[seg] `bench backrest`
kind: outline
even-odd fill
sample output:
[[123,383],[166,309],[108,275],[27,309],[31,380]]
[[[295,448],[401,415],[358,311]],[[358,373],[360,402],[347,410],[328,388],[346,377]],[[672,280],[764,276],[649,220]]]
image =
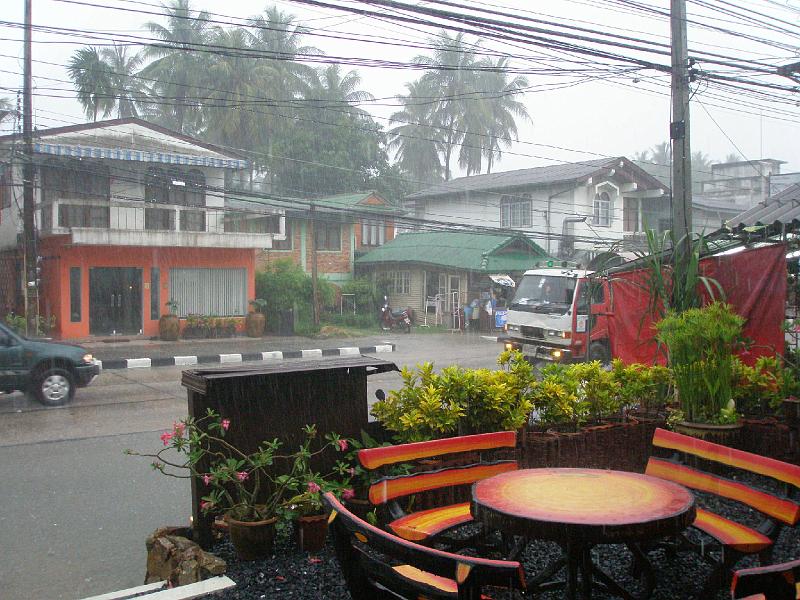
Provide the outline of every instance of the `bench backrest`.
[[[505,472],[518,469],[518,464],[514,459],[490,462],[482,462],[383,478],[370,486],[369,497],[372,504],[383,504],[398,498],[435,489],[471,484],[486,478]],[[465,436],[360,450],[358,456],[363,467],[372,470],[391,465],[429,458],[458,454],[488,451],[516,447],[516,432],[510,431]]]
[[[800,519],[800,505],[789,499],[756,489],[745,484],[722,477],[665,459],[651,457],[647,463],[646,474],[669,480],[693,489],[710,493],[746,504],[764,514],[788,525],[796,525]],[[786,463],[658,428],[655,432],[653,440],[654,446],[697,457],[774,479],[785,484],[796,491],[800,486],[800,467]]]
[[358,452],[358,457],[361,464],[365,469],[372,470],[388,465],[411,462],[416,460],[459,453],[516,447],[516,432],[511,431],[471,435],[374,448],[363,449]]
[[800,560],[763,567],[759,567],[739,570],[734,573],[731,586],[731,596],[733,600],[797,600],[800,596]]
[[[516,589],[525,589],[525,578],[523,569],[519,562],[470,557],[423,546],[403,539],[369,524],[350,512],[332,493],[325,493],[322,500],[331,511],[329,521],[338,560],[353,598],[375,597],[375,582],[403,597],[417,598],[421,595],[439,593],[453,582],[459,597],[470,600],[480,598],[480,587],[487,585]],[[359,543],[378,552],[387,560],[376,557],[374,552],[366,553]]]

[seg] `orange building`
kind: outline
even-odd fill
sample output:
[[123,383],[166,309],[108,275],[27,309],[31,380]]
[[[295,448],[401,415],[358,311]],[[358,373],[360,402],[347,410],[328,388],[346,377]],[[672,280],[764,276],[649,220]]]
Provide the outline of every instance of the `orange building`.
[[[198,314],[231,317],[244,317],[254,296],[255,251],[271,247],[273,237],[282,237],[285,221],[281,210],[234,198],[229,191],[231,181],[244,178],[249,166],[242,156],[138,119],[128,118],[38,131],[35,135],[35,190],[40,274],[39,313],[54,322],[53,337],[64,338],[117,335],[157,335],[159,317],[167,311],[166,302],[174,301],[178,315]],[[4,290],[5,307],[20,310],[23,287],[18,247],[21,231],[22,165],[15,136],[0,136],[0,175],[8,182],[0,202],[0,268],[17,270],[11,277],[5,272],[1,280],[17,282],[15,293]]]

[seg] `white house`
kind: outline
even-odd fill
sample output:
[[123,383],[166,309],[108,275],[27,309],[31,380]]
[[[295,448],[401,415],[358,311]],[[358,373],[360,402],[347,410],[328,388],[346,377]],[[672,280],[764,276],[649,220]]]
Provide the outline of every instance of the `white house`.
[[620,250],[641,245],[645,228],[661,230],[668,228],[670,215],[669,190],[655,178],[624,157],[617,157],[464,177],[436,184],[406,197],[404,206],[418,219],[470,226],[496,228],[524,234],[536,240],[549,254],[569,258],[581,251],[589,254],[607,249],[615,241]]

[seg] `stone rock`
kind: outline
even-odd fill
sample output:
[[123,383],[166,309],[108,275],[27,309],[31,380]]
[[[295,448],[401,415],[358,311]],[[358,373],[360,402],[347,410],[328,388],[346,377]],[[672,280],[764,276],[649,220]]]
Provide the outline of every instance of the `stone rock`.
[[225,573],[227,566],[225,561],[201,549],[197,544],[186,537],[189,533],[188,528],[174,527],[157,528],[146,540],[147,556],[147,570],[145,580],[145,584],[166,580],[172,586],[184,585],[196,582]]

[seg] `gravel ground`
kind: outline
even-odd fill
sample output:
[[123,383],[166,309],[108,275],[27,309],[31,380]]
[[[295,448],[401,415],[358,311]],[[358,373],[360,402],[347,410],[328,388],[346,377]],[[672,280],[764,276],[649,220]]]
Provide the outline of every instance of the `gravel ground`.
[[[216,544],[213,552],[228,562],[228,576],[236,582],[236,588],[221,593],[218,597],[225,600],[251,600],[287,598],[307,600],[337,600],[350,598],[329,540],[322,552],[313,556],[298,550],[292,537],[278,538],[273,558],[262,561],[244,562],[237,560],[228,540]],[[669,557],[662,549],[649,554],[656,571],[657,586],[651,598],[655,600],[680,600],[694,598],[698,600],[726,600],[730,598],[729,590],[720,590],[715,598],[698,598],[702,585],[710,571],[710,566],[693,552],[685,551]],[[630,552],[622,545],[597,546],[593,551],[594,562],[625,588],[636,594],[641,589],[640,584],[630,575]],[[742,505],[707,494],[696,493],[699,505],[748,525],[756,525],[762,519],[758,513]],[[535,541],[528,545],[521,558],[526,574],[531,578],[560,556],[560,548],[554,543]],[[774,547],[773,562],[782,562],[800,558],[800,527],[791,528],[786,527]],[[776,491],[771,483],[760,478],[742,477],[740,479],[763,489]],[[560,600],[564,591],[557,590],[536,597],[548,600]],[[696,542],[711,540],[697,531],[689,530],[688,536]],[[738,568],[757,565],[755,558],[747,557],[738,564]],[[490,595],[497,600],[512,598],[508,593],[498,591]],[[602,599],[615,597],[596,591],[592,598]]]

